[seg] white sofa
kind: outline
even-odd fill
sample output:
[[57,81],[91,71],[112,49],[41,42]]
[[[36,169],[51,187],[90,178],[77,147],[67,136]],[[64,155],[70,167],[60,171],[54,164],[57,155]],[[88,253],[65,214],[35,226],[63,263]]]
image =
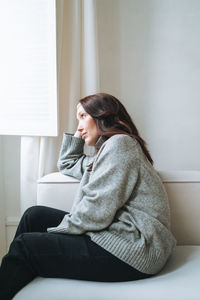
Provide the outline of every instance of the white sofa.
[[[116,283],[105,283],[63,279],[55,279],[51,278],[47,279],[38,277],[19,292],[14,298],[14,300],[34,300],[38,299],[47,300],[128,300],[200,300],[200,199],[200,172],[196,171],[179,172],[159,172],[164,183],[169,197],[172,219],[172,230],[177,239],[178,244],[172,256],[163,270],[157,275],[148,279],[130,282]],[[57,173],[52,173],[41,178],[38,182],[38,204],[68,210],[70,209],[74,196],[76,190],[79,183],[76,179]]]

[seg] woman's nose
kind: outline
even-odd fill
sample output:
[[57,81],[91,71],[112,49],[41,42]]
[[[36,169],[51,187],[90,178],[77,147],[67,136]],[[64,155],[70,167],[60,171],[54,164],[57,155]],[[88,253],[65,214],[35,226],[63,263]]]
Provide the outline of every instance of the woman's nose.
[[77,130],[80,132],[83,130],[83,127],[81,123],[79,122]]

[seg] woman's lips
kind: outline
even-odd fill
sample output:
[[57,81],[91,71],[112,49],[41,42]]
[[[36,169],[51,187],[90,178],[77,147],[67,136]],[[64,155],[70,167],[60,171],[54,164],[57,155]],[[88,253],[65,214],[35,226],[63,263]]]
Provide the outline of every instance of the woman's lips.
[[84,133],[81,135],[82,139],[84,139],[86,135],[86,133]]

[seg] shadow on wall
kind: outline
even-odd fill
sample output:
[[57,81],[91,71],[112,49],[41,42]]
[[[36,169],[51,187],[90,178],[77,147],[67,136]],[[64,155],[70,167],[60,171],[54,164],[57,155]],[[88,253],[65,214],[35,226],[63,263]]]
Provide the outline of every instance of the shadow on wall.
[[149,95],[152,83],[151,64],[152,22],[154,8],[152,2],[127,0],[123,1],[117,0],[102,0],[97,2],[98,34],[99,62],[100,70],[100,83],[101,91],[107,92],[113,94],[121,100],[129,111],[139,130],[141,135],[145,135],[148,125],[146,122],[146,116],[148,113],[148,105]]
[[114,95],[120,98],[121,94],[121,80],[120,76],[121,60],[120,33],[120,5],[118,0],[103,0],[99,1],[96,1],[97,17],[97,31],[99,64],[99,68],[100,88],[101,92],[106,92]]

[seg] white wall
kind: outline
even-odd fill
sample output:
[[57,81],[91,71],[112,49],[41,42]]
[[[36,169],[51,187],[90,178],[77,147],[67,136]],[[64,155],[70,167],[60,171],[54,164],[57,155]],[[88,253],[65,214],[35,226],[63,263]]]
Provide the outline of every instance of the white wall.
[[2,136],[0,139],[0,172],[0,202],[2,209],[0,215],[4,220],[4,224],[0,224],[1,228],[1,235],[5,224],[6,240],[6,244],[1,244],[1,248],[5,250],[9,245],[11,239],[15,231],[18,220],[20,216],[20,137],[14,136]]
[[20,137],[16,136],[3,136],[3,141],[4,159],[3,163],[4,167],[4,181],[5,195],[6,217],[8,218],[12,218],[19,217],[20,215]]
[[200,75],[200,41],[199,37],[200,21],[200,1],[192,0],[103,0],[97,1],[99,32],[100,65],[101,69],[101,90],[112,93],[120,98],[128,109],[141,133],[148,143],[157,168],[179,170],[200,169],[199,153],[200,147],[200,104],[199,97]]

